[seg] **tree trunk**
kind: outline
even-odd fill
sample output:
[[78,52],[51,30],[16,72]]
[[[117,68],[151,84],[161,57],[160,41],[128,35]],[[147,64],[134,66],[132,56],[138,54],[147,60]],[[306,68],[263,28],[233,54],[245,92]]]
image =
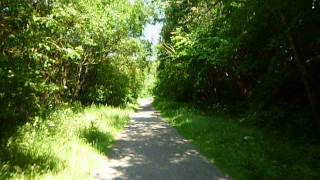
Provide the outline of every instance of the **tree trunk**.
[[[315,89],[312,85],[311,77],[309,75],[306,67],[304,62],[300,55],[293,37],[292,33],[289,31],[287,35],[287,39],[289,44],[289,46],[293,53],[294,59],[295,64],[296,64],[302,80],[304,85],[305,90],[310,104],[311,110],[313,114],[314,120],[314,124],[317,128],[319,131],[320,127],[320,113],[318,109],[319,108],[319,104],[316,90]],[[289,27],[287,20],[281,11],[281,10],[276,11],[278,10],[272,8],[269,3],[266,3],[267,8],[277,17],[278,15],[280,18],[281,22],[284,27]]]
[[317,93],[315,90],[315,88],[313,88],[311,78],[308,73],[304,63],[300,56],[300,55],[296,47],[296,45],[293,38],[291,34],[289,32],[288,37],[289,45],[293,52],[294,58],[294,60],[297,66],[301,76],[301,78],[303,82],[306,93],[308,97],[308,98],[314,118],[314,123],[320,130],[320,114],[318,108],[318,100]]
[[[87,74],[89,69],[88,66],[90,65],[86,65],[81,64],[79,68],[78,76],[76,85],[75,90],[73,94],[73,100],[76,100],[78,98],[79,94],[80,91],[85,80],[86,74]],[[84,66],[86,67],[84,67],[85,69],[85,70],[82,76],[82,71],[83,67]]]
[[[293,58],[295,63],[297,66],[300,73],[301,78],[303,82],[306,93],[309,101],[314,118],[314,124],[319,130],[320,128],[320,116],[318,100],[316,89],[312,86],[312,82],[311,78],[303,61],[297,48],[295,41],[291,32],[288,32],[287,36],[290,49],[292,50],[294,58]],[[281,12],[279,13],[282,24],[286,27],[288,27],[288,24],[286,19],[282,13]]]

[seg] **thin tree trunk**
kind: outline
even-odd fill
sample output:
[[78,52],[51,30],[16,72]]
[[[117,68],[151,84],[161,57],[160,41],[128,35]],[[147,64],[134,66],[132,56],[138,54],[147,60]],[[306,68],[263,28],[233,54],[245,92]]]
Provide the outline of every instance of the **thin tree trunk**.
[[[312,81],[310,75],[309,75],[306,67],[305,64],[302,59],[298,50],[292,34],[289,31],[287,36],[289,45],[289,46],[293,53],[294,59],[294,61],[297,66],[300,73],[301,78],[303,82],[306,93],[309,101],[314,118],[314,123],[317,128],[320,129],[320,113],[318,109],[318,100],[317,93],[315,89],[312,85]],[[286,19],[282,13],[280,11],[279,15],[280,14],[281,21],[284,26],[288,26]]]
[[68,73],[67,64],[65,64],[61,67],[63,68],[62,71],[62,80],[61,84],[63,87],[64,89],[67,85],[67,75]]
[[301,76],[302,82],[303,80],[305,90],[308,97],[308,98],[314,118],[314,122],[317,127],[320,128],[320,114],[318,108],[318,99],[317,94],[315,90],[316,89],[312,87],[312,82],[306,68],[304,63],[300,56],[295,44],[294,40],[291,34],[288,35],[289,45],[293,52],[295,62],[297,66]]
[[[294,61],[297,66],[299,72],[304,85],[305,90],[310,104],[311,110],[313,114],[314,120],[314,124],[319,130],[320,128],[320,119],[319,104],[316,90],[312,85],[312,83],[311,78],[303,61],[298,50],[292,34],[291,32],[288,32],[287,37],[290,49],[292,50],[294,58]],[[267,2],[266,5],[269,9],[275,16],[279,16],[282,24],[284,27],[288,27],[289,25],[286,18],[285,17],[281,11],[281,10],[277,11],[271,7]]]
[[82,76],[82,74],[83,64],[82,64],[79,69],[78,77],[76,86],[73,97],[74,101],[77,97],[78,99],[79,93],[85,80],[86,74],[87,74],[89,69],[87,64],[87,66],[85,66],[85,70],[83,74]]
[[73,95],[73,100],[75,100],[78,96],[78,94],[81,88],[81,83],[80,85],[81,80],[81,76],[83,65],[81,62],[79,65],[79,70],[77,75],[77,79],[74,92]]

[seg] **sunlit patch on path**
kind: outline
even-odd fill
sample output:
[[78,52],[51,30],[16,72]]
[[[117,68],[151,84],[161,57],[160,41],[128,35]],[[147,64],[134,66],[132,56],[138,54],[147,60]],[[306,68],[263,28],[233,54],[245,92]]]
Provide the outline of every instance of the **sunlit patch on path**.
[[197,179],[201,180],[210,179],[228,179],[228,177],[224,176],[217,168],[213,166],[202,156],[198,152],[195,148],[178,135],[176,131],[161,120],[151,107],[151,100],[144,100],[140,102],[140,110],[131,117],[131,123],[119,137],[113,149],[105,166],[95,172],[94,177],[97,179],[144,179],[149,180],[153,179],[170,180],[174,179],[179,180],[193,180]]

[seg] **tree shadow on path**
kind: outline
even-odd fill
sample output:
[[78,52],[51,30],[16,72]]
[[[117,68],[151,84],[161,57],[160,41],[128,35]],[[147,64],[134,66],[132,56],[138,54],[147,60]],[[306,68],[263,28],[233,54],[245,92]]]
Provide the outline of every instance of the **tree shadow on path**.
[[130,126],[121,134],[109,156],[109,160],[106,166],[95,174],[95,178],[100,179],[164,179],[168,180],[173,179],[181,179],[185,180],[192,179],[227,179],[229,178],[219,171],[216,167],[212,166],[208,160],[198,153],[198,151],[189,143],[186,140],[182,139],[174,129],[170,127],[155,114],[150,104],[141,107],[140,111],[132,117]]

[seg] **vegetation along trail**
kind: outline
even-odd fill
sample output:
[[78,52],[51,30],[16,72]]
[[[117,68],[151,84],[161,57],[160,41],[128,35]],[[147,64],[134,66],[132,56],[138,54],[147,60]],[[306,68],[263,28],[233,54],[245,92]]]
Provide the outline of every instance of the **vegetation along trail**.
[[168,180],[173,179],[182,179],[186,180],[191,179],[193,180],[198,179],[228,179],[228,177],[222,174],[217,168],[213,166],[202,156],[198,152],[194,147],[181,137],[180,137],[176,131],[160,119],[156,112],[152,109],[150,100],[143,100],[141,103],[141,108],[131,117],[131,123],[120,136],[111,153],[110,158],[105,167],[104,167],[94,175],[98,179],[164,179]]
[[[281,179],[320,179],[320,0],[104,0],[0,0],[0,179],[55,179],[59,180],[116,179],[234,179],[238,180]],[[139,99],[153,98],[152,106],[150,100],[144,101],[136,113]],[[161,113],[161,119],[152,107]]]

